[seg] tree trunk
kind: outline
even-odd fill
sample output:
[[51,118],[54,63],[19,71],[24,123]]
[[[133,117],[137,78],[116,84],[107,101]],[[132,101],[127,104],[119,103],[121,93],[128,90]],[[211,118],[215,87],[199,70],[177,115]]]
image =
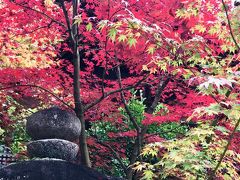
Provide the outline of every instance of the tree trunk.
[[[74,73],[74,98],[75,108],[75,112],[78,118],[80,119],[81,123],[81,134],[79,138],[80,152],[81,159],[81,163],[86,166],[91,167],[91,165],[88,148],[86,140],[85,124],[83,108],[82,101],[81,103],[80,86],[80,56],[78,48],[78,28],[77,24],[72,23],[72,30],[71,28],[72,34],[73,49]],[[78,0],[74,0],[72,1],[73,5],[73,19],[78,13],[77,11],[78,7]]]
[[81,163],[86,166],[91,167],[91,166],[88,149],[86,140],[85,123],[84,117],[83,108],[81,100],[80,91],[80,77],[79,73],[80,69],[80,57],[78,49],[77,43],[75,43],[74,52],[74,96],[75,108],[75,112],[78,118],[80,119],[81,123],[81,134],[79,138],[80,151],[81,157]]

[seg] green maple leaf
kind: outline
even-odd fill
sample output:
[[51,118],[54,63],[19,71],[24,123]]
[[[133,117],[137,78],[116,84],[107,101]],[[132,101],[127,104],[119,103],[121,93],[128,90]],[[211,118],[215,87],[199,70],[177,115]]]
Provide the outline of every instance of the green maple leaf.
[[144,174],[143,179],[149,180],[152,180],[154,175],[154,173],[150,170],[146,170],[145,172],[144,170],[143,176]]
[[120,42],[124,42],[127,38],[127,36],[123,34],[121,34],[118,38],[119,43]]
[[155,45],[150,45],[147,50],[148,54],[154,54],[154,53],[156,50]]
[[92,29],[92,24],[93,23],[89,22],[86,27],[87,31],[91,31]]
[[110,39],[114,42],[116,38],[117,30],[116,28],[111,28],[109,31],[108,35]]
[[128,39],[128,43],[129,47],[130,47],[134,46],[135,48],[137,40],[134,38],[132,37]]

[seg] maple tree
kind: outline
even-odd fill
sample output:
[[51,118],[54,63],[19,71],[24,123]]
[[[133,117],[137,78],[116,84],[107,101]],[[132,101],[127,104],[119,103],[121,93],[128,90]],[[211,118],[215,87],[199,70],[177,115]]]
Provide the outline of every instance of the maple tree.
[[[15,124],[14,117],[24,109],[43,108],[53,105],[58,105],[74,111],[81,121],[82,127],[82,133],[79,139],[81,164],[91,166],[90,156],[94,167],[113,165],[106,157],[112,152],[115,162],[128,179],[132,179],[134,172],[133,166],[138,160],[140,165],[143,160],[140,156],[143,146],[149,142],[163,142],[164,123],[174,122],[180,133],[173,134],[175,138],[180,138],[200,121],[204,119],[212,120],[213,127],[222,123],[231,133],[234,122],[239,118],[239,80],[239,26],[239,8],[233,9],[230,1],[220,3],[210,0],[206,2],[199,0],[194,1],[178,0],[167,1],[144,0],[114,1],[84,0],[80,1],[48,0],[31,1],[19,0],[12,1],[2,0],[0,4],[1,24],[0,44],[1,52],[1,98],[2,128],[11,133],[10,125]],[[137,167],[138,170],[143,170],[144,177],[149,180],[155,176],[151,170]],[[213,137],[220,140],[228,137],[221,134],[217,136],[209,131],[210,141]],[[197,144],[197,140],[189,138],[190,134],[185,138],[191,143]],[[173,173],[164,176],[175,175],[182,172],[172,168]],[[230,120],[226,123],[220,114],[224,107],[224,117]],[[235,140],[232,148],[236,151],[237,141]],[[156,151],[145,151],[145,155]],[[23,111],[23,117],[29,114]],[[205,132],[204,127],[198,131]],[[214,173],[219,169],[218,164]],[[205,139],[200,137],[201,143]],[[217,144],[213,148],[221,146]],[[169,132],[175,131],[171,128]],[[90,127],[85,126],[90,123]]]

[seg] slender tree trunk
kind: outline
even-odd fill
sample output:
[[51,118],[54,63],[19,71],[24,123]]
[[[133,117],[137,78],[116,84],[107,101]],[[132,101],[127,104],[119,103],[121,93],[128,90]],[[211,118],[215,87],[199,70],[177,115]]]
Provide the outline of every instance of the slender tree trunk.
[[79,48],[75,45],[77,47],[74,47],[75,51],[74,52],[74,96],[75,108],[75,112],[78,118],[80,119],[81,123],[81,134],[79,138],[80,152],[81,159],[81,163],[86,166],[91,167],[90,159],[86,139],[87,139],[85,129],[85,122],[84,117],[83,108],[81,100],[80,91],[80,77],[79,73],[80,69],[80,57],[78,49]]
[[[135,143],[134,144],[133,150],[130,159],[130,165],[133,165],[137,160],[137,159],[141,152],[139,151],[141,150],[143,145],[144,145],[144,135],[146,134],[148,127],[149,126],[144,126],[140,128],[140,132],[139,132]],[[158,85],[154,99],[154,100],[151,105],[146,111],[147,113],[151,114],[154,112],[157,105],[160,100],[161,95],[163,91],[166,87],[168,84],[170,80],[170,79],[168,76],[162,83],[163,77],[160,76]],[[132,168],[130,166],[127,171],[126,176],[128,180],[136,179],[135,175],[133,174],[134,172]]]
[[[78,28],[77,24],[72,23],[72,27],[71,32],[72,30],[73,48],[73,54],[74,60],[73,58],[74,64],[74,98],[75,108],[75,112],[78,118],[80,119],[81,123],[81,134],[79,138],[80,152],[81,159],[81,163],[86,166],[91,167],[91,165],[88,148],[86,140],[87,139],[85,129],[85,124],[83,108],[82,101],[81,103],[80,86],[80,56],[78,48]],[[78,10],[78,0],[74,0],[72,1],[73,5],[73,16],[74,18],[77,14],[78,16],[77,8]]]
[[[134,144],[133,150],[131,154],[130,159],[129,158],[130,162],[129,164],[130,166],[132,165],[135,163],[136,163],[137,159],[141,152],[142,148],[142,147],[144,144],[144,135],[146,134],[147,130],[147,128],[149,127],[145,126],[141,128],[139,135],[138,135],[136,140]],[[136,177],[134,177],[134,170],[130,167],[127,169],[126,178],[129,180],[136,179]]]

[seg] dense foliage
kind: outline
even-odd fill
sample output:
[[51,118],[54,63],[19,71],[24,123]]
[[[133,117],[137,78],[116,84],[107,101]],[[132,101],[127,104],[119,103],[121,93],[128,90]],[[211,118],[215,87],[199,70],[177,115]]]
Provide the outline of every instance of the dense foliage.
[[158,0],[74,0],[70,1],[58,0],[0,0],[0,121],[1,143],[11,147],[19,157],[26,156],[25,145],[29,139],[24,130],[26,117],[40,109],[46,108],[54,105],[75,112],[82,124],[82,133],[79,139],[79,162],[87,166],[91,166],[110,175],[124,177],[128,179],[164,179],[172,177],[186,179],[240,179],[239,123],[240,119],[239,79],[240,11],[237,0],[234,5],[230,0],[215,1],[211,0]]

